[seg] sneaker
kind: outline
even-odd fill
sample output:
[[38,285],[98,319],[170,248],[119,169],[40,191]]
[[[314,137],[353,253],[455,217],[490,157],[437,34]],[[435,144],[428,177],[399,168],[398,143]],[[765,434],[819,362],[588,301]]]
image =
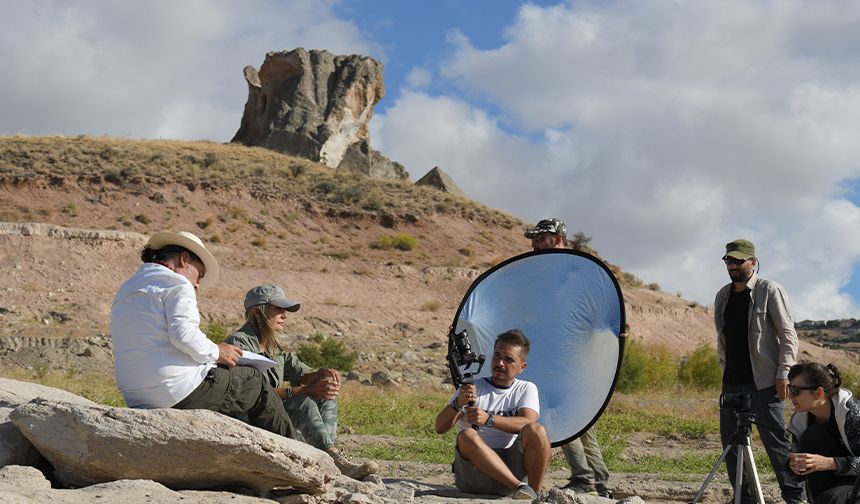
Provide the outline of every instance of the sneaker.
[[614,499],[614,496],[611,490],[607,489],[603,489],[597,490],[597,494],[601,497],[610,499]]
[[356,462],[352,460],[337,448],[330,448],[327,452],[332,458],[335,464],[342,474],[353,479],[360,480],[371,474],[378,472],[378,464],[372,461],[364,462]]
[[518,485],[510,497],[515,500],[533,500],[537,498],[537,494],[534,489],[527,484],[523,483]]
[[599,493],[594,485],[592,484],[574,482],[570,482],[562,487],[562,489],[571,490],[576,493],[580,494],[599,495]]

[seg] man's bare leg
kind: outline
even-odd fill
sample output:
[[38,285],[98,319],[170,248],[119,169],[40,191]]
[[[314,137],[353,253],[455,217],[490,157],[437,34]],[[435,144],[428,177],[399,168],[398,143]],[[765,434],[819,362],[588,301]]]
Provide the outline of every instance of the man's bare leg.
[[496,452],[485,443],[474,429],[464,429],[457,435],[457,448],[463,458],[469,460],[480,472],[514,490],[521,482],[513,474]]
[[528,479],[528,483],[536,492],[540,491],[551,454],[551,444],[545,429],[541,424],[535,422],[526,425],[520,433],[524,451],[524,465]]

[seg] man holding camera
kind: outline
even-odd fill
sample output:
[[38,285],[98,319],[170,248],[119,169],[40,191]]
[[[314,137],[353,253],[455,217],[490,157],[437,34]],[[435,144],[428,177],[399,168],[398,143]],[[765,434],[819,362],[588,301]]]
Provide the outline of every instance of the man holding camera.
[[[718,339],[718,354],[723,373],[722,395],[747,394],[750,398],[750,406],[758,424],[758,431],[778,480],[783,500],[790,504],[806,502],[802,482],[793,477],[788,471],[789,445],[784,430],[784,402],[788,393],[788,370],[796,361],[798,342],[791,316],[788,298],[783,286],[758,276],[754,270],[758,264],[753,243],[744,238],[728,243],[723,257],[731,282],[717,292],[714,305],[714,313]],[[738,426],[733,408],[720,408],[720,430],[723,447],[733,443],[732,435]],[[734,449],[727,454],[726,461],[729,478],[734,486],[737,457]],[[742,488],[742,503],[752,502],[753,498],[747,481]]]
[[[578,438],[562,446],[562,450],[571,470],[571,474],[569,482],[564,488],[572,490],[577,493],[596,493],[602,497],[611,498],[612,493],[608,486],[610,476],[602,456],[593,425]],[[540,221],[524,233],[525,237],[531,240],[533,250],[556,249],[566,249],[566,227],[563,221],[555,218],[548,218]]]
[[[497,336],[493,349],[491,378],[482,378],[474,384],[464,384],[437,416],[434,429],[440,434],[447,432],[457,423],[459,428],[455,449],[454,473],[456,487],[464,492],[482,494],[510,495],[513,499],[532,500],[538,496],[549,461],[551,445],[545,429],[538,421],[540,407],[537,388],[533,383],[516,378],[527,366],[526,360],[530,347],[529,339],[519,329],[512,329]],[[522,481],[527,475],[528,485]]]

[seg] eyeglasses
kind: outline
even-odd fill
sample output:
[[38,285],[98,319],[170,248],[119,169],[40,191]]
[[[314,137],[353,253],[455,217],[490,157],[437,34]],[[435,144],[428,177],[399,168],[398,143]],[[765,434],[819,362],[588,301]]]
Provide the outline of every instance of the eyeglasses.
[[725,257],[723,260],[726,265],[732,265],[739,266],[750,260],[749,258],[747,259],[739,259],[731,257]]
[[795,396],[799,396],[800,392],[806,390],[811,391],[820,388],[816,386],[806,386],[788,385],[788,390],[790,395]]

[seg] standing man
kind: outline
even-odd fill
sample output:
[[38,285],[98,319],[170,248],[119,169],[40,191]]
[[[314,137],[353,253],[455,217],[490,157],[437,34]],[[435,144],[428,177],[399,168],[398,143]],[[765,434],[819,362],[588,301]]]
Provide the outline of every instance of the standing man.
[[292,438],[292,425],[280,399],[261,372],[252,367],[236,365],[242,350],[228,343],[212,343],[199,328],[200,318],[195,293],[200,286],[208,287],[216,283],[219,275],[218,263],[196,235],[186,232],[158,232],[151,237],[141,254],[142,265],[119,289],[112,303],[111,324],[116,381],[129,407],[142,408],[208,409],[233,417],[248,415],[250,424]]
[[[754,246],[749,240],[739,239],[728,243],[723,257],[731,282],[718,291],[715,299],[714,312],[718,341],[718,354],[723,373],[722,394],[749,393],[756,422],[773,428],[758,426],[758,431],[778,480],[783,500],[789,504],[806,502],[802,482],[794,478],[788,471],[789,445],[784,430],[784,411],[783,402],[787,396],[789,368],[795,363],[798,345],[787,294],[781,285],[758,276],[754,270],[758,263]],[[723,447],[729,445],[736,428],[736,420],[732,409],[720,409],[720,430]],[[734,486],[737,458],[735,450],[730,450],[726,458],[726,464],[730,481]],[[742,489],[734,489],[742,492],[742,503],[753,502],[751,491],[746,480]]]
[[[550,456],[551,445],[545,429],[538,421],[540,407],[537,387],[533,383],[515,378],[525,369],[530,345],[528,338],[517,328],[500,334],[494,343],[491,378],[482,378],[475,383],[462,385],[438,415],[435,424],[435,431],[440,434],[447,432],[457,423],[459,428],[455,449],[454,471],[456,488],[468,493],[506,495],[518,500],[534,500],[540,491]],[[528,485],[522,481],[527,475]]]
[[[571,475],[568,483],[563,487],[578,493],[596,493],[602,497],[611,498],[612,494],[608,487],[609,481],[609,473],[602,456],[593,425],[578,438],[562,446],[562,450],[571,470]],[[566,249],[566,227],[563,221],[556,218],[549,218],[539,221],[534,227],[529,229],[524,233],[525,237],[531,240],[533,250],[554,249]]]

